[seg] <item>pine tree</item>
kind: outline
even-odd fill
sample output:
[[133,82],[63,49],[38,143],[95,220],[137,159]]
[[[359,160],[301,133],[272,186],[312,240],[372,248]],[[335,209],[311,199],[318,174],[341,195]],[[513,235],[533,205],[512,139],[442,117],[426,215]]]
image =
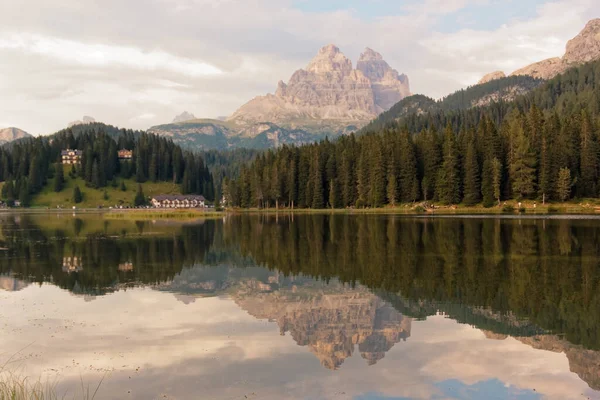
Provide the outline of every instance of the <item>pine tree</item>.
[[492,159],[485,159],[482,170],[481,189],[482,198],[482,202],[484,207],[488,208],[493,206],[495,200],[493,182],[493,174]]
[[548,123],[546,123],[542,131],[542,136],[540,140],[539,161],[540,159],[539,166],[538,189],[539,195],[542,199],[543,205],[549,197],[553,186],[553,178],[552,178],[554,167],[552,161],[552,146],[551,129]]
[[64,176],[63,165],[60,163],[56,163],[55,169],[54,186],[54,191],[57,192],[61,192],[64,186],[65,179]]
[[475,205],[481,200],[480,193],[481,189],[480,187],[479,170],[474,137],[472,136],[467,145],[467,147],[464,170],[465,168],[464,183],[464,203],[467,205]]
[[83,198],[82,194],[78,185],[76,185],[73,190],[72,199],[73,203],[77,204],[81,202],[82,202]]
[[370,205],[373,207],[381,207],[385,201],[385,190],[386,186],[385,181],[385,165],[383,157],[383,153],[379,139],[371,142],[371,157],[369,161],[371,165],[369,179],[369,185],[370,189],[369,194]]
[[510,177],[512,181],[512,189],[514,194],[519,198],[524,198],[535,193],[536,158],[529,139],[525,133],[521,123],[517,120],[511,124],[510,134],[513,141],[513,151],[509,166],[510,170]]
[[134,200],[134,206],[137,207],[146,205],[146,198],[143,192],[141,184],[138,184],[137,191]]
[[387,179],[387,186],[386,190],[387,196],[387,203],[393,206],[397,204],[399,196],[398,180],[398,173],[395,160],[393,156],[394,155],[390,155],[388,164]]
[[598,166],[598,146],[592,128],[591,123],[585,111],[581,115],[581,124],[580,165],[580,178],[578,181],[578,195],[584,197],[595,197],[597,194]]
[[339,207],[338,196],[338,191],[337,184],[335,179],[332,179],[329,183],[329,188],[328,203],[330,208],[334,209]]
[[136,149],[135,158],[136,156],[136,166],[135,164],[136,172],[136,182],[140,183],[145,182],[146,178],[146,176],[144,170],[144,162],[142,156],[142,154],[140,154],[139,150]]
[[415,147],[408,131],[404,130],[400,135],[399,151],[400,157],[399,173],[400,187],[400,199],[404,202],[413,202],[417,200],[419,196],[419,186],[417,172],[417,163]]
[[569,199],[571,194],[572,181],[571,176],[571,171],[567,168],[561,168],[559,172],[557,183],[557,190],[559,198],[563,202]]
[[443,161],[437,177],[437,196],[439,200],[446,204],[455,204],[460,203],[461,198],[460,193],[460,163],[457,145],[452,127],[448,125],[445,131],[444,137],[443,156]]
[[366,206],[367,204],[369,193],[369,171],[367,159],[367,152],[365,148],[361,148],[360,152],[360,156],[357,168],[357,199],[356,206],[360,208]]
[[492,180],[493,194],[497,200],[499,206],[500,205],[501,199],[502,172],[503,168],[501,162],[497,158],[493,158],[491,165]]
[[314,209],[320,209],[324,208],[325,203],[324,199],[322,167],[317,150],[315,152],[313,163],[312,181],[311,185],[313,190],[312,191],[313,198],[311,207]]
[[108,193],[106,189],[104,189],[103,194],[103,198],[104,200],[108,200],[109,198],[109,197]]
[[120,190],[124,192],[127,190],[125,183],[125,181],[123,180],[121,181]]
[[27,178],[23,178],[20,183],[19,198],[19,200],[21,207],[29,207],[31,198],[30,195],[30,187]]
[[94,159],[92,166],[92,180],[91,182],[94,188],[100,188],[101,186],[101,180],[99,170],[98,162]]

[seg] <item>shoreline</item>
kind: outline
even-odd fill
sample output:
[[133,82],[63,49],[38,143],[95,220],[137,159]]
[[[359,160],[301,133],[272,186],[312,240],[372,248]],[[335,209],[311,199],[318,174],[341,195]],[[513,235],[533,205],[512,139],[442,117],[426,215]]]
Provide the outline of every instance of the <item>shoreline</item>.
[[182,219],[205,218],[220,218],[232,215],[304,215],[330,214],[349,215],[388,215],[430,217],[537,217],[559,216],[563,217],[578,216],[600,217],[600,206],[589,204],[572,204],[574,203],[537,205],[536,207],[526,206],[519,209],[512,204],[506,203],[509,208],[496,206],[489,208],[478,206],[434,206],[437,208],[424,208],[420,205],[409,204],[393,207],[370,208],[358,209],[354,208],[338,209],[330,209],[248,208],[227,208],[221,211],[213,209],[179,209],[161,208],[139,209],[103,209],[91,208],[65,209],[39,208],[20,208],[0,209],[0,215],[18,214],[27,215],[70,214],[74,215],[81,214],[90,215],[97,214],[109,219]]

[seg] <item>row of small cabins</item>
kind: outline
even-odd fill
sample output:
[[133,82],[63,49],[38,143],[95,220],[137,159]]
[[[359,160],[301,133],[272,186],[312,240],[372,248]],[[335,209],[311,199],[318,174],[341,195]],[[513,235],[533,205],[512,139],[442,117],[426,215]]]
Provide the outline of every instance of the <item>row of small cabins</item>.
[[[83,153],[83,151],[75,149],[67,149],[61,151],[62,164],[68,164],[66,165],[77,164],[81,164]],[[133,155],[133,151],[125,149],[118,150],[118,156],[119,160],[126,161],[132,160]]]
[[154,207],[159,208],[202,208],[206,206],[206,202],[205,198],[201,195],[159,195],[152,197],[151,202]]

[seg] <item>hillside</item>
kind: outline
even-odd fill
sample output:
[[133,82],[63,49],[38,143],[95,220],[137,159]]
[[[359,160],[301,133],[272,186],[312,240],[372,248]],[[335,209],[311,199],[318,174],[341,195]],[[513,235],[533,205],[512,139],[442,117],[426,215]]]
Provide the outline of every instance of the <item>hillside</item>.
[[[102,198],[105,188],[108,193],[115,183],[125,181],[131,183],[127,187],[131,190],[138,186],[132,182],[148,184],[149,195],[155,190],[173,193],[178,189],[183,194],[200,194],[210,201],[214,198],[214,187],[212,177],[201,156],[184,150],[169,139],[142,132],[136,132],[96,123],[90,123],[65,129],[53,135],[20,140],[0,147],[0,182],[4,182],[0,198],[9,203],[18,200],[24,205],[55,206],[69,201],[72,192],[65,196],[57,195],[77,183],[81,189],[95,188],[87,193],[86,205],[95,207],[107,202]],[[128,203],[132,200],[129,195],[112,191],[108,200]],[[77,160],[62,153],[66,149],[78,149]],[[119,159],[120,149],[130,150],[129,159]],[[64,161],[76,165],[68,169],[68,174],[62,173]]]
[[489,81],[460,90],[438,101],[422,95],[414,95],[406,98],[396,104],[388,111],[381,114],[359,132],[364,133],[383,129],[391,124],[402,123],[403,119],[412,118],[416,116],[426,118],[437,113],[462,110],[486,106],[492,103],[513,101],[519,96],[523,95],[542,85],[544,81],[528,76],[512,76]]
[[[137,192],[138,184],[134,179],[120,179],[116,178],[116,186],[112,186],[112,182],[104,188],[93,188],[86,185],[85,180],[79,177],[71,178],[68,174],[68,168],[66,168],[64,173],[65,181],[63,189],[59,192],[53,191],[55,178],[50,179],[47,185],[37,194],[32,197],[30,206],[33,208],[70,208],[74,206],[78,208],[88,208],[126,206],[133,206],[135,196]],[[146,182],[141,184],[143,192],[146,197],[150,197],[161,194],[181,194],[181,186],[168,182]],[[81,203],[73,203],[73,190],[75,186],[79,186],[83,199]],[[121,190],[121,183],[125,184],[126,191]],[[107,198],[103,197],[106,191]]]

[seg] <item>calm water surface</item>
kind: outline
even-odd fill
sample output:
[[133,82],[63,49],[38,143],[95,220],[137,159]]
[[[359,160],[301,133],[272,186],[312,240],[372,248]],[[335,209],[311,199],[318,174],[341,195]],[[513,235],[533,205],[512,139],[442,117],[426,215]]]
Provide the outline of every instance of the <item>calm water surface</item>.
[[78,397],[82,382],[93,389],[103,379],[96,399],[539,399],[600,399],[600,220],[468,218],[418,218],[383,216],[247,216],[187,223],[109,220],[100,216],[41,215],[0,215],[0,362],[22,375],[57,382],[57,393]]

